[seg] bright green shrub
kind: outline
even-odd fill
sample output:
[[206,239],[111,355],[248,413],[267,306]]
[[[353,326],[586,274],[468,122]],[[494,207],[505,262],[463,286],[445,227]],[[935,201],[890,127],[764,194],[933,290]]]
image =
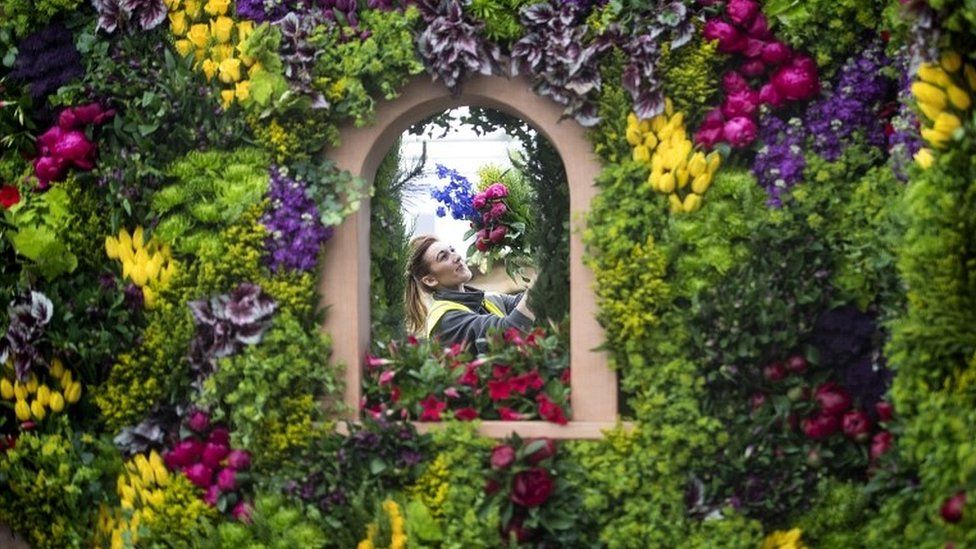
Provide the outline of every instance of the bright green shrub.
[[76,9],[83,0],[5,0],[0,10],[0,31],[12,32],[15,37],[22,37],[39,28],[44,26],[59,14],[68,13]]
[[698,121],[709,106],[715,104],[714,98],[719,86],[723,56],[716,53],[717,41],[696,40],[672,52],[667,44],[662,49],[662,79],[665,96],[672,100],[675,111],[685,113],[685,121]]
[[320,548],[326,545],[327,536],[317,525],[304,517],[301,509],[291,505],[281,496],[262,494],[256,497],[250,524],[236,521],[224,521],[204,538],[201,547],[227,549],[265,549]]

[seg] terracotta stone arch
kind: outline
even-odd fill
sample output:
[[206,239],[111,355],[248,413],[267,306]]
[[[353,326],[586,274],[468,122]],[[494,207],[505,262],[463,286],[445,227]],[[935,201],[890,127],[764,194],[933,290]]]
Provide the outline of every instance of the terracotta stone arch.
[[[570,345],[573,421],[566,427],[544,422],[483,422],[482,432],[489,436],[506,436],[514,430],[525,436],[549,436],[563,438],[599,438],[602,430],[615,425],[617,414],[617,376],[608,366],[606,353],[593,350],[603,342],[603,332],[595,318],[596,309],[592,274],[582,261],[583,246],[579,235],[584,215],[596,193],[594,183],[601,166],[585,136],[585,130],[573,120],[560,120],[562,107],[532,92],[530,82],[522,77],[511,79],[494,76],[478,76],[467,82],[460,96],[452,97],[442,85],[431,83],[428,76],[422,74],[408,84],[396,100],[379,103],[372,126],[360,128],[348,126],[341,130],[341,146],[326,153],[339,167],[364,178],[371,184],[380,163],[395,141],[409,126],[429,116],[460,106],[480,106],[493,108],[521,118],[531,124],[553,144],[565,165],[570,193],[570,217],[572,229],[570,248],[570,306],[571,322]],[[369,202],[364,201],[357,213],[346,219],[326,246],[320,287],[323,303],[329,309],[323,329],[331,335],[334,347],[333,360],[345,365],[346,401],[352,419],[358,419],[362,362],[369,345],[370,327],[370,289]],[[417,424],[424,429],[431,424]]]

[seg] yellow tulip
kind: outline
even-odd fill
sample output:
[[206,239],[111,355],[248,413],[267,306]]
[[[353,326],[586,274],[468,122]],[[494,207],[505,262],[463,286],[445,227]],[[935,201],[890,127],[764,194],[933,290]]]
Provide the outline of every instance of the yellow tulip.
[[169,473],[160,455],[154,450],[149,454],[149,463],[153,470],[156,482],[159,486],[164,486],[167,484],[169,477]]
[[46,415],[46,411],[44,405],[39,402],[38,400],[34,400],[30,405],[30,410],[32,415],[39,421],[43,420]]
[[226,59],[234,57],[234,47],[228,44],[216,45],[211,50],[211,56],[215,62],[219,63]]
[[926,169],[930,168],[933,163],[935,159],[933,154],[931,150],[927,148],[921,148],[914,156],[915,161],[922,169]]
[[40,402],[42,406],[48,406],[51,393],[50,388],[45,384],[41,384],[38,388],[36,396],[36,401]]
[[627,127],[635,127],[639,125],[639,120],[634,112],[629,112],[626,117]]
[[962,57],[958,53],[949,51],[942,54],[940,61],[941,66],[947,71],[952,72],[956,72],[962,67]]
[[146,309],[150,310],[155,308],[156,302],[156,292],[148,285],[142,288],[143,296],[143,303]]
[[711,153],[706,157],[707,163],[707,172],[712,175],[717,171],[721,164],[721,155],[716,151]]
[[25,400],[20,399],[17,400],[14,408],[15,414],[18,420],[22,421],[26,421],[30,419],[31,415],[31,411],[30,407]]
[[702,173],[693,180],[692,185],[692,192],[699,194],[704,194],[710,186],[712,182],[712,175],[708,173]]
[[933,64],[927,63],[921,65],[918,70],[918,75],[921,80],[934,84],[941,88],[947,87],[951,84],[951,80],[947,73],[939,66]]
[[201,69],[209,82],[213,77],[216,72],[217,68],[217,64],[208,58],[203,61],[201,65]]
[[203,9],[209,14],[213,16],[222,15],[226,14],[231,0],[208,0]]
[[696,177],[705,171],[707,166],[704,153],[700,151],[691,156],[688,162],[688,171],[692,177]]
[[953,85],[946,90],[947,95],[951,104],[956,108],[963,111],[968,110],[971,104],[971,99],[968,93],[960,87]]
[[166,265],[160,272],[160,277],[159,281],[161,286],[165,286],[169,284],[176,271],[176,265],[171,259]]
[[25,385],[16,380],[13,387],[14,393],[14,397],[18,400],[25,400],[28,395],[28,391]]
[[632,157],[635,162],[644,163],[650,161],[650,152],[647,147],[641,145],[637,145],[632,152]]
[[188,28],[186,14],[184,11],[170,11],[168,16],[172,33],[177,36],[182,36],[186,33]]
[[133,251],[132,239],[128,232],[124,229],[120,230],[118,239],[119,243],[118,247],[119,259],[123,261],[131,261],[134,252]]
[[647,147],[650,150],[654,150],[658,145],[658,140],[654,133],[648,132],[645,136],[643,141],[643,145]]
[[641,133],[645,134],[652,131],[652,126],[650,120],[641,120],[638,124],[638,128]]
[[242,42],[246,41],[249,36],[252,32],[254,27],[254,22],[250,20],[242,20],[237,23],[238,40]]
[[941,109],[938,109],[927,103],[921,102],[917,102],[920,111],[930,120],[934,121],[942,111]]
[[65,402],[64,398],[60,392],[55,390],[51,392],[49,403],[50,407],[53,412],[61,412],[65,406]]
[[105,240],[105,248],[107,257],[111,259],[117,259],[119,256],[119,243],[117,239],[112,236],[107,236]]
[[70,370],[65,370],[63,374],[59,377],[59,382],[62,389],[66,389],[72,382],[72,375]]
[[29,377],[27,382],[25,385],[28,393],[33,394],[37,392],[38,386],[38,380],[36,375],[32,373]]
[[249,98],[250,80],[244,80],[235,84],[235,95],[236,99],[240,102],[246,102]]
[[73,404],[79,402],[82,392],[82,387],[80,381],[73,381],[68,387],[65,392],[65,400],[69,403]]
[[185,57],[194,51],[194,46],[189,40],[185,39],[180,39],[175,41],[174,45],[177,51],[181,57]]
[[676,179],[678,188],[684,188],[688,184],[689,180],[689,171],[685,168],[680,168],[674,171]]
[[187,39],[189,39],[198,50],[204,49],[207,45],[210,39],[209,29],[207,24],[199,23],[191,26],[187,34]]
[[631,146],[635,146],[640,145],[642,141],[641,134],[639,130],[636,126],[632,126],[627,128],[626,133],[626,139]]
[[933,129],[926,128],[921,130],[921,137],[932,146],[938,149],[943,149],[950,138],[949,134]]
[[233,103],[235,91],[231,90],[221,90],[222,108],[226,110],[230,108]]
[[56,357],[51,360],[50,367],[50,374],[55,378],[60,378],[63,374],[65,370],[63,363],[61,359]]
[[941,89],[926,82],[914,82],[911,87],[912,92],[919,102],[927,103],[933,107],[940,110],[945,108],[947,99],[946,95]]
[[652,171],[648,177],[647,184],[651,189],[655,191],[659,191],[659,180],[662,174],[656,171]]
[[6,400],[12,400],[15,395],[13,384],[5,377],[0,380],[0,397]]
[[674,191],[676,182],[675,177],[673,172],[667,172],[662,175],[659,181],[659,188],[660,192],[667,193],[671,193]]
[[656,133],[658,133],[665,127],[667,123],[666,117],[663,115],[659,115],[654,117],[650,120],[650,129]]
[[196,19],[200,14],[201,6],[199,0],[184,0],[184,9],[188,17],[192,19]]
[[701,195],[693,193],[686,195],[683,202],[682,207],[683,211],[690,213],[696,211],[701,207],[702,199]]
[[934,122],[934,127],[937,131],[941,131],[947,134],[951,134],[962,125],[958,117],[948,112],[941,112]]
[[[229,58],[220,62],[219,67],[219,77],[222,82],[227,83],[232,83],[241,80],[240,69],[241,64],[239,59]],[[231,91],[231,100],[233,97],[233,91]]]
[[230,42],[231,36],[234,26],[234,21],[230,17],[224,16],[219,16],[211,22],[211,34],[216,38],[219,43],[224,44]]
[[255,62],[248,70],[248,76],[253,77],[257,74],[263,70],[263,65],[259,62]]
[[673,193],[669,195],[669,201],[670,209],[672,213],[676,213],[682,211],[682,202],[680,198],[675,194]]
[[665,111],[664,111],[667,116],[671,116],[673,112],[673,103],[670,98],[665,98]]
[[164,5],[166,5],[167,9],[172,12],[178,9],[179,9],[180,1],[182,0],[164,0]]

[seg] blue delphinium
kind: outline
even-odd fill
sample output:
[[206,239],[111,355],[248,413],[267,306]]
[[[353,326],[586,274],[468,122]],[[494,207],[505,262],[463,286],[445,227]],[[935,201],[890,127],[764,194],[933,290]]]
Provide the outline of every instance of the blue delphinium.
[[436,212],[439,217],[445,217],[448,209],[453,219],[460,220],[468,220],[475,219],[478,215],[472,204],[474,193],[470,181],[455,170],[448,168],[441,164],[436,164],[436,173],[439,179],[449,179],[449,183],[443,189],[432,189],[431,196],[444,205],[437,208]]
[[269,185],[268,196],[270,203],[269,209],[262,215],[261,222],[269,233],[265,243],[266,255],[265,260],[270,269],[275,272],[283,270],[313,271],[316,267],[320,245],[332,235],[332,229],[324,227],[320,220],[319,211],[314,201],[307,196],[304,185],[287,176],[286,170],[272,165],[270,171],[271,179]]
[[793,186],[802,180],[806,163],[804,155],[804,146],[808,135],[799,119],[794,118],[787,122],[766,112],[760,119],[757,140],[762,144],[755,157],[752,169],[759,182],[767,191],[769,195],[768,204],[775,207],[781,206],[781,196]]

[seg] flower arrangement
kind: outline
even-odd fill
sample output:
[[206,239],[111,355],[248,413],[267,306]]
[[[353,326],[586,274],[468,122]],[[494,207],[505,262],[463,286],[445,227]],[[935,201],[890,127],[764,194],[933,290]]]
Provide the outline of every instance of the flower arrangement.
[[441,421],[451,418],[463,421],[478,419],[523,420],[538,418],[559,424],[568,423],[569,373],[564,336],[559,332],[548,334],[539,328],[523,337],[515,328],[489,337],[487,354],[472,360],[458,345],[444,349],[436,342],[422,342],[410,337],[404,342],[391,341],[366,358],[363,409],[375,417],[389,417],[427,421]]
[[[15,377],[12,382],[8,371],[0,380],[0,398],[14,402],[14,414],[25,429],[34,428],[50,414],[61,414],[68,405],[76,404],[81,399],[82,387],[80,380],[74,379],[71,371],[65,368],[62,361],[57,357],[52,359],[48,374],[40,372],[31,373],[25,383]],[[11,370],[9,362],[5,362],[5,370]]]

